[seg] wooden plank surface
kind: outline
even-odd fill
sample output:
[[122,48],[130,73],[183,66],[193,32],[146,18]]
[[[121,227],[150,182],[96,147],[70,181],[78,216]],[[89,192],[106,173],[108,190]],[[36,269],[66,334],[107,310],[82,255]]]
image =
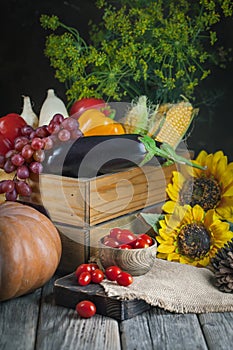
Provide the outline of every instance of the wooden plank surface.
[[224,313],[213,313],[203,314],[199,315],[199,318],[202,329],[210,350],[229,350],[233,349],[233,312],[226,312]]
[[80,318],[74,310],[55,305],[53,293],[53,284],[50,283],[44,288],[38,329],[36,350],[56,350],[60,349],[89,350],[121,350],[118,324],[116,320],[98,315],[87,320]]
[[194,314],[177,314],[167,313],[157,314],[157,309],[154,308],[133,319],[127,320],[122,322],[120,327],[121,333],[122,350],[148,350],[152,349],[161,350],[208,350],[197,316]]
[[35,348],[36,334],[38,321],[39,309],[39,305],[41,294],[41,289],[39,289],[33,293],[4,302],[0,302],[0,350],[31,350]]
[[155,350],[231,350],[233,342],[233,312],[201,314],[174,314],[158,308],[153,308],[133,318],[118,322],[113,319],[96,314],[92,319],[81,319],[73,309],[66,308],[55,304],[53,288],[54,278],[42,288],[43,292],[41,298],[41,288],[33,293],[8,301],[0,303],[0,350],[58,350],[62,349],[87,350]]

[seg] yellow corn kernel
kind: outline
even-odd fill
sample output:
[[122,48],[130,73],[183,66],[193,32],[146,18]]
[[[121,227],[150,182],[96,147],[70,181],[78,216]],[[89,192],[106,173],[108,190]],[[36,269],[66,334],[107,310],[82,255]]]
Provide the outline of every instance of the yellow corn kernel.
[[170,109],[167,111],[165,120],[160,130],[156,136],[155,139],[160,142],[165,142],[170,144],[174,149],[182,139],[185,134],[186,133],[196,111],[190,103],[185,101],[183,101],[172,105]]

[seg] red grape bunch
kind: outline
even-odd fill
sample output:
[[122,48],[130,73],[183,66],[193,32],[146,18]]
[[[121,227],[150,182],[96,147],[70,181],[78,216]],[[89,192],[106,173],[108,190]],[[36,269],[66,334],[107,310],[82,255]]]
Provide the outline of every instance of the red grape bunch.
[[79,122],[74,118],[70,117],[64,118],[64,116],[60,114],[55,114],[48,125],[41,126],[35,129],[28,125],[23,126],[21,129],[21,135],[14,140],[14,149],[9,150],[5,155],[0,155],[0,167],[7,173],[11,173],[15,172],[15,177],[11,180],[4,180],[0,181],[0,193],[5,193],[6,200],[15,201],[18,197],[18,195],[27,196],[31,195],[32,191],[27,181],[31,173],[40,174],[43,170],[43,162],[45,158],[45,154],[46,150],[52,149],[54,144],[57,142],[65,142],[71,140],[75,140],[83,136],[82,132],[79,128]]

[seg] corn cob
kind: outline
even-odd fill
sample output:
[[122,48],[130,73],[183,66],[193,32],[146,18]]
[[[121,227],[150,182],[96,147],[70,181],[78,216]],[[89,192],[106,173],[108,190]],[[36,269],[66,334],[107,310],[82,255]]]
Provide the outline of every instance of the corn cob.
[[148,132],[147,134],[151,137],[155,137],[161,128],[165,120],[166,114],[169,109],[172,105],[173,104],[166,103],[168,104],[157,105],[157,107],[153,110],[149,119],[148,128]]
[[145,96],[140,96],[140,97],[132,102],[132,106],[131,107],[127,113],[124,122],[124,128],[126,133],[131,134],[135,133],[136,134],[145,134],[147,131],[147,127],[149,116],[149,108],[147,104],[147,97]]
[[193,118],[197,111],[197,109],[194,109],[192,105],[189,102],[183,101],[172,105],[170,109],[167,111],[165,120],[160,130],[156,136],[155,139],[160,142],[164,142],[169,144],[175,149],[187,131]]

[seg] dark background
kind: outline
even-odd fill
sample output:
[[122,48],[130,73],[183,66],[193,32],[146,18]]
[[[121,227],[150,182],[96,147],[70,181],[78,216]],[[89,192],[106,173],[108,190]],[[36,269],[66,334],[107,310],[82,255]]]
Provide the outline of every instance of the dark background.
[[[65,87],[54,78],[54,72],[49,64],[49,60],[44,56],[45,38],[47,33],[40,25],[39,19],[42,14],[55,14],[65,23],[78,29],[82,37],[88,40],[88,21],[91,19],[98,23],[101,13],[96,9],[94,0],[70,0],[66,1],[56,0],[1,0],[0,29],[1,44],[0,59],[0,88],[1,92],[0,105],[0,116],[13,112],[22,113],[22,95],[30,96],[34,111],[38,114],[49,88],[53,88],[58,96],[66,103]],[[212,75],[199,87],[199,94],[205,96],[209,92],[220,96],[215,102],[205,106],[200,106],[200,112],[193,125],[191,134],[187,141],[188,147],[194,149],[197,153],[201,148],[211,153],[221,148],[229,158],[233,160],[232,120],[233,116],[233,61],[224,69],[214,67]],[[233,46],[233,19],[224,20],[218,28],[221,43],[229,48]]]

